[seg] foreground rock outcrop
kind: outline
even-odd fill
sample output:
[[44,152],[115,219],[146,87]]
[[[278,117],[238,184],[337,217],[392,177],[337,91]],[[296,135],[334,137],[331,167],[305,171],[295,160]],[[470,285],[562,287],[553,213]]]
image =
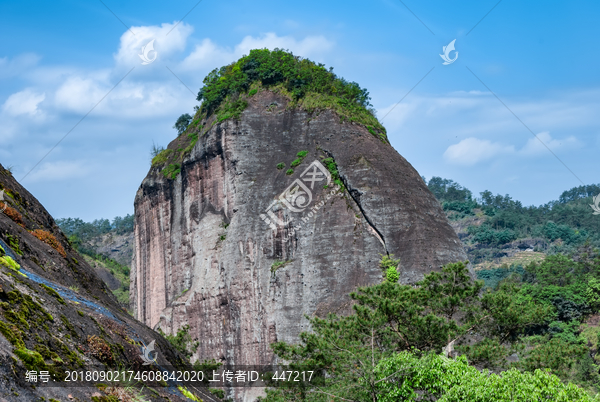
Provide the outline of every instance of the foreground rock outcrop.
[[142,183],[135,198],[135,246],[131,283],[131,303],[137,318],[150,326],[174,334],[186,324],[199,345],[193,358],[202,359],[211,358],[232,364],[267,364],[275,361],[269,345],[276,341],[295,342],[300,331],[309,330],[305,316],[348,312],[351,304],[348,294],[357,287],[380,282],[383,275],[378,265],[381,255],[390,254],[402,260],[398,268],[402,283],[413,283],[447,263],[466,259],[463,249],[437,201],[413,167],[389,145],[360,125],[344,122],[333,112],[310,114],[300,108],[288,108],[288,99],[265,89],[248,98],[248,105],[239,118],[216,122],[214,115],[193,125],[167,148],[170,153],[181,152],[197,133],[200,137],[180,165],[154,166]]
[[[38,201],[14,179],[9,171],[0,166],[0,218],[0,401],[93,401],[124,400],[180,401],[187,400],[173,383],[148,386],[142,383],[128,382],[126,387],[94,386],[103,381],[85,384],[77,381],[66,382],[65,371],[145,370],[157,368],[155,364],[145,366],[140,356],[140,346],[154,341],[155,359],[164,368],[190,369],[189,365],[164,337],[134,319],[122,309],[107,287],[86,262],[73,248],[50,215]],[[216,401],[208,391],[189,387],[205,401]],[[46,373],[48,383],[43,383],[42,371]]]

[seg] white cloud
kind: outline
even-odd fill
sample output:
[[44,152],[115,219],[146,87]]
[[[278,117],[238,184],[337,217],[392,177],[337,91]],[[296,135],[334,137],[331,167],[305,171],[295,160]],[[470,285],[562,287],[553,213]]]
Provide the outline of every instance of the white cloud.
[[41,113],[37,105],[42,102],[46,97],[45,93],[37,93],[28,88],[22,91],[10,95],[2,106],[3,112],[13,116],[27,114],[31,116],[37,115]]
[[82,113],[88,112],[111,88],[106,85],[101,85],[104,80],[98,77],[88,77],[84,78],[79,76],[71,76],[64,81],[60,87],[56,90],[55,97],[55,106],[59,109],[67,110]]
[[524,147],[519,151],[524,155],[531,155],[548,154],[548,150],[546,147],[550,148],[553,151],[576,148],[582,145],[574,136],[570,136],[563,139],[553,139],[549,133],[550,132],[542,132],[537,134],[537,138],[533,138],[529,139]]
[[470,166],[482,161],[491,159],[499,155],[506,154],[510,154],[515,152],[514,147],[492,142],[488,140],[481,140],[473,137],[469,137],[456,144],[449,146],[444,153],[445,160],[452,164]]
[[258,37],[248,36],[244,37],[241,42],[232,49],[218,46],[209,39],[204,39],[181,64],[181,68],[185,70],[196,70],[199,68],[213,68],[231,63],[246,54],[247,55],[251,49],[260,49],[264,48],[271,49],[277,48],[286,49],[304,57],[317,58],[333,48],[334,43],[328,40],[323,36],[309,36],[301,40],[297,40],[290,36],[279,36],[271,32]]
[[519,155],[525,157],[537,155],[550,155],[546,146],[547,146],[553,151],[576,148],[582,144],[573,136],[562,139],[553,139],[548,132],[537,133],[537,138],[533,138],[529,139],[523,148],[517,151],[513,145],[507,145],[497,142],[470,137],[462,140],[459,143],[449,146],[444,153],[444,159],[448,162],[456,165],[471,166],[483,161],[492,159],[500,155]]
[[[175,27],[175,24],[164,23],[159,26],[134,26],[130,28],[134,35],[128,30],[121,36],[119,50],[114,56],[117,66],[121,66],[127,68],[131,68],[135,66],[140,66],[142,61],[139,56],[142,51],[142,47],[148,44],[150,41],[155,40],[153,46],[157,55],[156,59],[164,61],[177,52],[182,52],[185,48],[187,39],[193,31],[193,27],[185,23],[181,23]],[[148,57],[153,58],[154,56],[151,52]]]

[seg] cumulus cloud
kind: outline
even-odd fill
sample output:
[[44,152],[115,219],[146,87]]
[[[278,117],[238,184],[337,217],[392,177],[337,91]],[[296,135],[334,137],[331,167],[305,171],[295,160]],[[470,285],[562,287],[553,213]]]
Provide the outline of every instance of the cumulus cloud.
[[298,40],[290,36],[279,36],[274,33],[267,33],[258,37],[248,36],[244,37],[240,43],[236,45],[233,49],[219,46],[209,39],[205,39],[199,44],[195,48],[189,56],[184,59],[180,66],[184,70],[192,70],[200,68],[212,68],[231,63],[245,54],[248,54],[251,49],[259,49],[266,48],[271,50],[275,48],[287,49],[296,54],[308,57],[317,58],[333,48],[334,43],[328,40],[323,36],[309,36],[301,40]]
[[546,147],[553,151],[576,148],[581,146],[581,144],[573,135],[562,139],[556,139],[552,138],[549,132],[542,132],[537,134],[537,138],[533,138],[529,139],[524,147],[519,151],[524,155],[536,155],[548,153],[548,149]]
[[[141,65],[140,55],[142,47],[146,46],[150,41],[155,40],[153,46],[157,55],[157,60],[165,60],[177,53],[182,52],[185,48],[188,37],[192,34],[193,30],[192,26],[185,23],[181,23],[175,27],[175,24],[164,23],[159,26],[134,26],[130,28],[135,35],[128,30],[121,36],[119,49],[114,56],[117,66],[122,66],[128,68]],[[151,53],[147,56],[154,59],[154,54]]]
[[15,116],[26,114],[32,116],[41,114],[41,112],[38,108],[38,106],[46,97],[45,93],[38,93],[29,88],[22,91],[10,95],[2,106],[2,111],[10,115]]
[[513,146],[509,146],[496,142],[492,142],[488,140],[483,140],[472,137],[469,137],[456,144],[449,146],[444,153],[444,159],[450,163],[458,165],[469,166],[476,164],[483,161],[488,160],[503,154],[510,154],[515,152],[515,148]]

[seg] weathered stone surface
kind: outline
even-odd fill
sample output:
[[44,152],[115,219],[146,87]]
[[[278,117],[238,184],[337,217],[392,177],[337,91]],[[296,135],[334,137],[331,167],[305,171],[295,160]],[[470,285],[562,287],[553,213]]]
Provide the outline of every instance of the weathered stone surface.
[[107,256],[107,257],[112,259],[123,265],[129,266],[131,263],[133,255],[133,232],[123,234],[107,233],[95,239],[91,242],[90,247],[95,250],[96,253]]
[[[192,336],[201,342],[194,358],[212,358],[234,364],[264,364],[272,362],[274,358],[269,346],[273,341],[297,341],[298,332],[309,329],[304,315],[323,315],[329,312],[349,312],[349,293],[359,286],[380,282],[383,274],[378,266],[381,254],[389,253],[401,258],[400,272],[402,282],[411,283],[446,263],[466,259],[463,249],[437,201],[413,167],[391,147],[373,136],[364,127],[344,122],[331,112],[311,115],[301,110],[286,110],[286,99],[268,91],[253,96],[239,121],[228,120],[214,126],[198,141],[175,180],[166,179],[158,168],[152,168],[138,190],[135,201],[135,240],[131,284],[131,301],[136,317],[152,327],[159,326],[168,333],[174,333],[185,324],[189,324]],[[320,182],[311,191],[313,198],[308,208],[299,214],[281,206],[273,213],[286,224],[274,230],[260,217],[280,194],[297,179],[312,162],[325,157],[334,158],[347,191],[333,193]],[[291,176],[285,174],[290,164],[303,149],[309,154]],[[289,262],[272,273],[272,264],[277,260]],[[181,146],[180,138],[169,145],[174,151]],[[287,167],[279,171],[275,165],[283,161]],[[311,214],[310,207],[323,205]]]
[[[154,341],[157,363],[173,370],[192,370],[178,352],[164,337],[132,318],[121,306],[94,270],[74,248],[49,214],[36,198],[17,182],[10,172],[0,165],[0,188],[3,192],[4,202],[0,202],[0,255],[4,262],[0,266],[0,356],[0,401],[21,402],[57,400],[90,401],[93,394],[102,395],[102,400],[107,400],[110,389],[102,389],[70,382],[60,382],[60,373],[67,371],[111,371],[125,367],[136,372],[150,366],[143,366],[140,346]],[[188,401],[173,387],[145,383],[140,395],[148,401]],[[50,388],[26,381],[26,372],[53,370],[59,377],[51,377],[55,383]],[[204,389],[190,385],[188,389],[207,401],[215,402],[216,398]],[[24,350],[27,356],[34,356],[34,352],[43,354],[44,363],[23,359]],[[6,256],[19,266],[18,272],[8,267]]]

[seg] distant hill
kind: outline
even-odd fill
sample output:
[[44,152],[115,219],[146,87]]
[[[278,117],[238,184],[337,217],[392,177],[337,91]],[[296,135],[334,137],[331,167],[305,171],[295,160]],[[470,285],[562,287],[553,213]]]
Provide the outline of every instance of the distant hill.
[[112,222],[107,219],[98,219],[91,222],[85,222],[78,218],[63,218],[56,221],[58,225],[68,238],[71,243],[94,269],[96,273],[107,285],[123,306],[129,307],[129,281],[131,261],[133,252],[133,216],[127,215],[123,217],[115,217]]
[[576,187],[563,192],[558,199],[539,206],[525,206],[519,201],[513,200],[510,195],[494,195],[489,191],[480,192],[480,197],[474,197],[471,191],[452,180],[434,177],[427,182],[429,188],[440,202],[452,225],[464,245],[470,260],[477,270],[502,265],[526,265],[529,261],[542,259],[546,254],[575,254],[580,247],[585,246],[600,247],[600,217],[594,216],[591,206],[593,196],[600,193],[600,185],[596,184]]

